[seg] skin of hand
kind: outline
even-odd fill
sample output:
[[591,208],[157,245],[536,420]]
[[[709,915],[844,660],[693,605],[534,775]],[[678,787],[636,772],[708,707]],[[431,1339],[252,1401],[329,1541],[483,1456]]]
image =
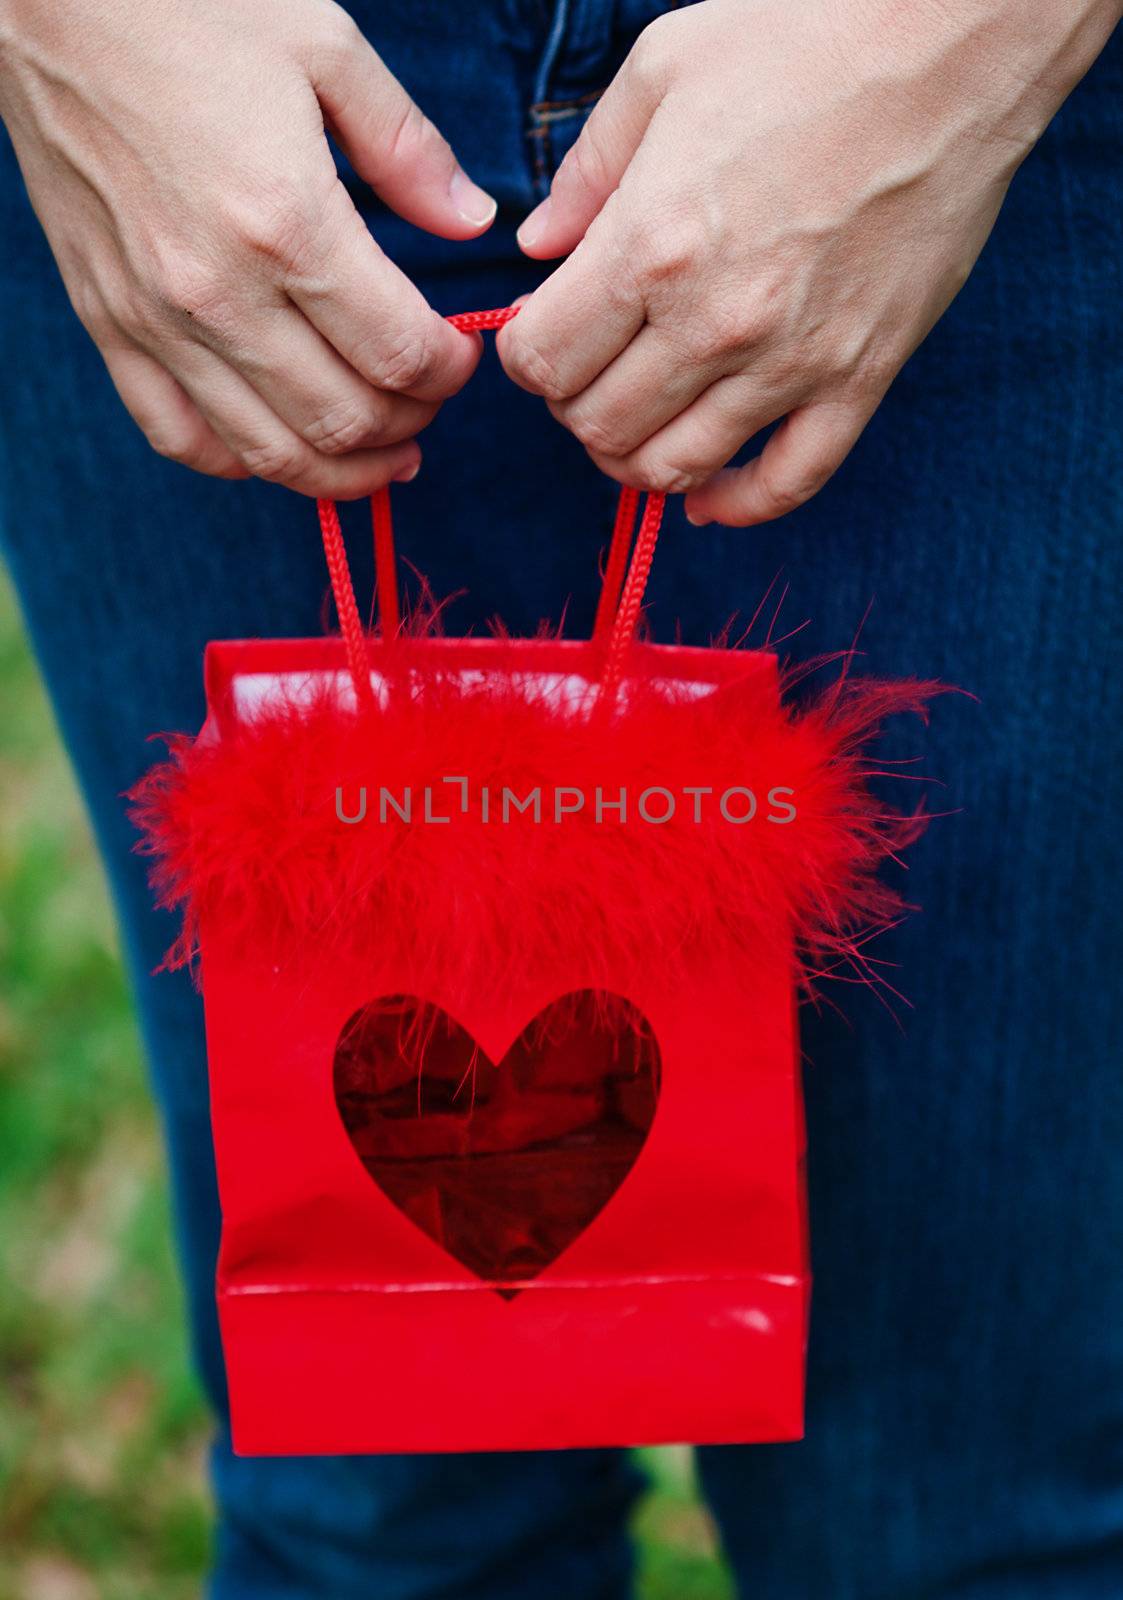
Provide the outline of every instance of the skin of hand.
[[157,451],[209,474],[265,477],[311,495],[353,498],[415,473],[421,455],[413,437],[474,371],[481,341],[449,326],[380,251],[337,175],[325,134],[330,129],[363,179],[402,217],[446,239],[474,238],[491,224],[496,204],[462,172],[453,154],[338,5],[323,0],[0,0],[0,104],[31,196],[77,313],[99,347],[122,399]]
[[[1101,50],[1122,8],[1113,0],[713,0],[664,15],[645,30],[555,176],[550,196],[525,220],[519,236],[524,253],[541,260],[568,255],[500,336],[499,353],[510,377],[548,402],[606,473],[637,488],[685,493],[690,521],[745,526],[776,518],[813,496],[844,460],[900,368],[961,288],[992,228],[1011,177],[1065,96]],[[757,431],[779,422],[759,454],[743,468],[720,471]]]

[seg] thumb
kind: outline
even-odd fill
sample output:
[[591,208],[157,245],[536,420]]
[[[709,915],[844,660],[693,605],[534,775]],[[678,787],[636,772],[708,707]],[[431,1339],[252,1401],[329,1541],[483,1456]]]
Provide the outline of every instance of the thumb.
[[447,142],[396,80],[356,26],[345,47],[314,67],[312,81],[327,123],[356,172],[398,215],[431,233],[449,239],[471,239],[487,229],[496,216],[497,202],[466,175]]
[[620,182],[642,140],[662,94],[659,76],[651,71],[642,36],[592,112],[577,141],[568,152],[553,179],[550,194],[529,214],[517,232],[518,242],[525,254],[537,259],[550,259],[572,252]]

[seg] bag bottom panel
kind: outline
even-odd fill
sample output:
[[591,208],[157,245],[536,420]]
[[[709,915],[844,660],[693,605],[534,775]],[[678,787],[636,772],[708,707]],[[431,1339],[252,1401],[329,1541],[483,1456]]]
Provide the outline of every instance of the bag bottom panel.
[[220,1291],[219,1304],[230,1389],[234,1449],[240,1455],[442,1452],[780,1441],[802,1437],[804,1367],[809,1279],[754,1276],[587,1287],[535,1285],[508,1299],[490,1291],[303,1290],[284,1292]]

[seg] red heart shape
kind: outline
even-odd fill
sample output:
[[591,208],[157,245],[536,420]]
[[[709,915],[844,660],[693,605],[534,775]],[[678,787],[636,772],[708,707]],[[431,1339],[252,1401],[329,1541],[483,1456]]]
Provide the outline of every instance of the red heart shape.
[[334,1057],[334,1093],[344,1127],[367,1173],[402,1213],[457,1260],[510,1299],[519,1290],[500,1286],[534,1278],[574,1241],[611,1199],[634,1164],[650,1129],[659,1093],[660,1052],[651,1027],[638,1008],[614,994],[587,989],[572,992],[549,1004],[531,1021],[500,1061],[494,1064],[470,1034],[440,1007],[404,994],[379,998],[354,1013],[341,1030]]

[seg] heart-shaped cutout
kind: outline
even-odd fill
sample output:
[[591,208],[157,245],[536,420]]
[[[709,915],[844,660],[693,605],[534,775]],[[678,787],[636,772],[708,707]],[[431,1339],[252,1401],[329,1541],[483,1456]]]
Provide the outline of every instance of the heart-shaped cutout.
[[650,1025],[635,1005],[606,991],[578,990],[551,1003],[530,1022],[497,1064],[465,1029],[441,1008],[406,994],[378,998],[351,1015],[341,1031],[334,1056],[334,1092],[343,1125],[369,1176],[406,1217],[462,1264],[511,1299],[518,1289],[500,1287],[533,1278],[558,1257],[605,1207],[632,1168],[650,1130],[659,1094],[660,1052]]

